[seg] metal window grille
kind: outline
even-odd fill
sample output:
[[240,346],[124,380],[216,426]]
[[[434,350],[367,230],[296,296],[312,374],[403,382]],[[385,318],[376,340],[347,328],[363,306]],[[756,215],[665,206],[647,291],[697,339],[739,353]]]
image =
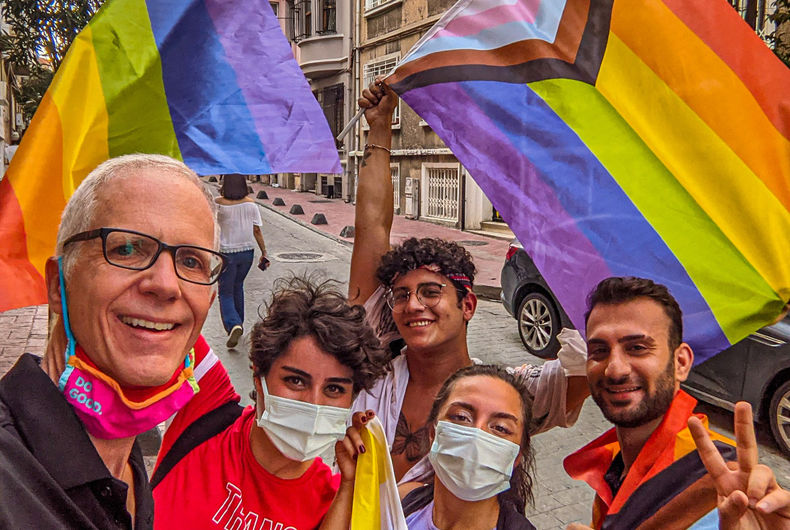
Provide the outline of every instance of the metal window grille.
[[394,209],[400,209],[400,168],[398,163],[391,163],[390,166],[391,178],[393,189],[393,205]]
[[336,0],[319,0],[319,12],[321,17],[320,26],[317,32],[319,34],[332,34],[336,33]]
[[[363,88],[367,88],[374,81],[377,76],[383,76],[389,74],[396,65],[400,57],[390,57],[377,61],[372,61],[364,65],[363,72]],[[396,107],[393,112],[392,121],[393,125],[400,125],[400,98]],[[363,123],[367,126],[367,121]]]
[[344,86],[342,83],[327,87],[315,93],[317,99],[318,99],[331,130],[333,136],[337,136],[344,126],[343,116]]
[[423,198],[423,216],[429,218],[448,221],[458,222],[459,212],[460,177],[458,165],[423,165],[423,184],[422,188]]
[[291,15],[292,25],[292,40],[297,41],[311,36],[312,32],[312,0],[299,0],[293,4]]

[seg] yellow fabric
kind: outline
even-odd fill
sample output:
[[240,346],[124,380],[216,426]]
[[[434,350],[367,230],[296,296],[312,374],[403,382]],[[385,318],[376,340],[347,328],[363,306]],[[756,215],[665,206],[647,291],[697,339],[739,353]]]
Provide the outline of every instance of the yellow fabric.
[[362,431],[361,435],[366,451],[358,456],[356,469],[351,526],[351,530],[379,530],[385,528],[395,530],[406,530],[406,525],[399,499],[395,477],[384,430],[378,418],[373,418]]

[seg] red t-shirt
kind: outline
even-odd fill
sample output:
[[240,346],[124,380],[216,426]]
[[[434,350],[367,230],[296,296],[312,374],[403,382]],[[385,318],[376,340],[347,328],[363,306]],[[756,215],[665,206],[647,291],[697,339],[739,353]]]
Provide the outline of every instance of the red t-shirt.
[[[281,479],[265,470],[254,458],[250,445],[250,428],[256,428],[254,408],[250,405],[230,427],[190,451],[165,477],[154,490],[155,510],[154,528],[167,530],[181,528],[217,528],[259,530],[298,530],[317,528],[335,497],[340,478],[318,457],[302,476],[296,479]],[[224,368],[218,360],[212,360],[207,372],[201,362],[214,355],[201,337],[196,345],[196,376],[201,390],[176,416],[164,436],[160,459],[173,444],[184,429],[205,413],[233,398],[238,399],[238,395],[228,391],[229,379]]]

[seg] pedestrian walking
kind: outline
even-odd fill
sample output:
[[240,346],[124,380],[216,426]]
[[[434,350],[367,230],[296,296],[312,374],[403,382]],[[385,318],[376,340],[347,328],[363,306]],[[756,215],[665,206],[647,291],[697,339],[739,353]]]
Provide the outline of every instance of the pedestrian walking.
[[261,229],[262,221],[258,207],[251,198],[247,197],[248,188],[245,175],[230,174],[224,176],[220,190],[221,196],[214,199],[218,206],[218,223],[220,227],[220,250],[228,257],[228,265],[221,275],[219,281],[220,312],[224,328],[228,336],[227,347],[232,348],[236,346],[243,333],[244,313],[244,281],[252,265],[254,257],[254,245],[256,241],[262,255],[261,260],[266,261],[266,247]]

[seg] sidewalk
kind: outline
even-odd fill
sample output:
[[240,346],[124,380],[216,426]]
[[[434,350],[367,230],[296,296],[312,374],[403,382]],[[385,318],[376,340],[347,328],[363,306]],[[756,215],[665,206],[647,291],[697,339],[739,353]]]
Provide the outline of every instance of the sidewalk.
[[[254,200],[263,207],[276,212],[312,230],[349,246],[353,245],[353,238],[340,237],[340,233],[345,226],[353,226],[355,206],[340,199],[331,199],[309,192],[302,192],[264,185],[260,183],[251,183]],[[458,242],[472,254],[477,270],[475,281],[475,291],[478,295],[497,300],[501,291],[500,274],[509,244],[507,240],[484,236],[424,221],[407,219],[402,215],[395,215],[391,235],[392,242],[397,243],[410,237],[434,237]],[[328,223],[324,225],[312,225],[311,221],[316,213],[323,213]],[[304,214],[295,215],[289,213],[292,206],[297,204],[303,208]],[[266,191],[269,199],[256,199],[259,190]],[[272,206],[275,198],[282,198],[285,206]]]
[[27,307],[0,313],[0,376],[4,375],[13,365],[21,354],[27,352],[42,355],[46,344],[48,310],[47,305]]

